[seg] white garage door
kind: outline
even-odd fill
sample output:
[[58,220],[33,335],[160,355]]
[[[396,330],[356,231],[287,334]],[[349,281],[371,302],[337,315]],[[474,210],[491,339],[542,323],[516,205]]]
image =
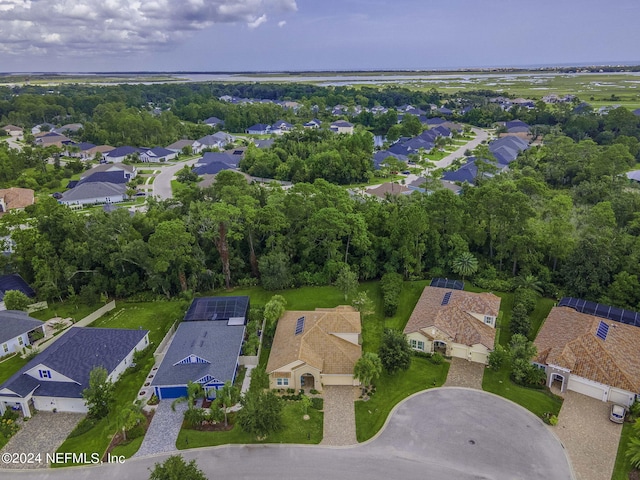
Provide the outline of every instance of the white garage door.
[[620,390],[615,388],[611,388],[609,394],[609,401],[620,405],[629,406],[633,403],[634,399],[634,395],[626,391]]
[[354,380],[352,375],[321,375],[322,384],[326,386],[327,385],[341,385],[354,386]]
[[460,358],[467,359],[467,353],[468,349],[466,346],[454,345],[453,345],[451,349],[451,356]]
[[604,400],[607,388],[605,385],[598,384],[594,382],[590,382],[586,380],[579,377],[570,376],[568,384],[568,389],[588,396],[600,400]]
[[471,361],[486,364],[488,355],[484,352],[478,352],[472,351],[471,357]]

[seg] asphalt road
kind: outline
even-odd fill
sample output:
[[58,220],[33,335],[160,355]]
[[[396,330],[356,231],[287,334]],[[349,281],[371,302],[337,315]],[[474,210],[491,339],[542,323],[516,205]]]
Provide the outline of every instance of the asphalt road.
[[152,163],[153,168],[161,168],[161,173],[158,174],[153,183],[153,195],[157,197],[161,200],[172,198],[171,181],[178,171],[182,169],[186,165],[191,166],[197,162],[200,158],[200,157],[168,166],[160,166]]
[[[528,480],[569,480],[574,478],[563,448],[557,439],[541,421],[520,406],[488,393],[469,389],[441,388],[421,393],[411,397],[398,407],[379,436],[366,443],[351,447],[292,446],[276,445],[249,445],[206,448],[181,452],[186,460],[195,459],[209,479],[310,480],[345,480],[364,479],[371,480],[436,479],[467,480],[491,479]],[[66,469],[0,471],[1,479],[68,480],[146,479],[155,463],[163,461],[168,455],[127,459],[125,463]]]
[[476,135],[472,140],[467,143],[445,157],[435,163],[436,167],[440,168],[444,168],[449,166],[452,162],[458,158],[463,157],[466,150],[472,150],[479,146],[483,141],[488,140],[489,136],[487,131],[479,128],[473,127],[472,130]]

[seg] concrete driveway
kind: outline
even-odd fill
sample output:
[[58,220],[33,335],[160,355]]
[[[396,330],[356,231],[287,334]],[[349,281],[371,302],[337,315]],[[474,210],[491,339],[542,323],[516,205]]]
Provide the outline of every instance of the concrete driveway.
[[[530,480],[568,480],[573,478],[564,450],[558,441],[539,419],[521,407],[489,393],[469,389],[439,388],[416,394],[397,407],[381,434],[367,443],[352,447],[297,446],[285,445],[249,445],[206,448],[181,452],[187,461],[194,459],[209,478],[226,478],[276,480],[302,478],[306,480],[350,480],[362,478],[367,480],[442,479],[468,480],[489,479]],[[148,478],[150,468],[166,459],[168,454],[127,460],[123,465],[116,464],[44,471],[12,472],[11,478],[49,480],[95,480]]]
[[572,391],[567,391],[564,395],[564,401],[558,417],[559,421],[557,427],[551,427],[560,439],[566,448],[579,480],[610,480],[615,462],[622,426],[609,421],[610,404]]

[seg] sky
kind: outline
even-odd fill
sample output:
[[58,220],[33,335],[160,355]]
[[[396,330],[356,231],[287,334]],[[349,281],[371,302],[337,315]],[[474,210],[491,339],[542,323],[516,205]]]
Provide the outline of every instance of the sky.
[[392,69],[425,70],[432,69],[544,65],[640,63],[640,29],[636,26],[640,13],[640,0],[240,0],[0,0],[0,72],[219,71],[373,70]]

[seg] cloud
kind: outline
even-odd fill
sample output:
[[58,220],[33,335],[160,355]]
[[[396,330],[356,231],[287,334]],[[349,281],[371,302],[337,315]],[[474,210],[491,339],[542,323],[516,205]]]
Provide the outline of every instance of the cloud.
[[140,52],[169,47],[194,32],[222,23],[245,23],[252,30],[267,21],[267,13],[274,14],[297,11],[297,0],[66,0],[50,0],[46,3],[35,0],[0,0],[0,30],[2,37],[0,44],[0,54],[13,54],[18,55],[38,52],[68,56],[76,54],[115,55]]
[[278,27],[280,27],[281,28],[285,26],[287,22],[285,20],[281,20],[283,21],[278,22]]
[[254,29],[258,27],[267,21],[267,16],[268,15],[264,14],[247,24],[250,29]]

